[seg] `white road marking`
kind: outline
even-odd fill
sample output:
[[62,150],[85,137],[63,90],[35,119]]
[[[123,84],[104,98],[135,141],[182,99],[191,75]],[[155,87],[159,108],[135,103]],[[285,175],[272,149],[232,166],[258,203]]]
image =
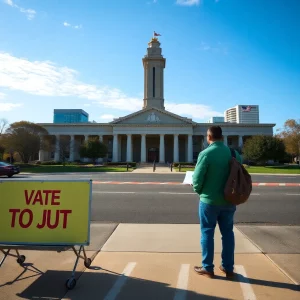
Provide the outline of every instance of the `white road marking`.
[[116,299],[121,289],[126,282],[129,276],[135,267],[136,266],[136,262],[129,262],[123,271],[123,273],[118,279],[115,283],[114,285],[104,299],[105,300],[112,300]]
[[177,289],[176,293],[174,297],[174,300],[184,300],[186,297],[186,292],[188,285],[189,275],[189,271],[190,265],[188,264],[182,264],[181,267],[178,277],[177,285]]
[[266,186],[266,183],[259,183],[258,186]]
[[192,193],[186,192],[188,193],[183,193],[169,192],[159,192],[159,194],[163,194],[176,195],[196,195],[196,193]]
[[247,277],[247,275],[245,269],[242,265],[236,265],[235,267],[238,274],[238,280],[240,284],[243,294],[245,300],[256,300],[256,298],[255,294]]
[[284,183],[279,183],[279,186],[286,186],[286,184]]
[[116,191],[94,191],[91,193],[103,194],[101,193],[114,194],[134,194],[137,192],[132,192],[118,191],[120,192]]
[[300,194],[291,194],[287,193],[286,195],[291,196],[300,196]]
[[259,196],[261,194],[257,193],[251,193],[251,195],[255,196]]

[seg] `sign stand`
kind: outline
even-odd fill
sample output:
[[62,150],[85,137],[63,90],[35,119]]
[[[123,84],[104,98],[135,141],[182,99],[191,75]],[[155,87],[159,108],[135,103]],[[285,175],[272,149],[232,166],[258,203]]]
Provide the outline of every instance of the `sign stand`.
[[[71,276],[65,283],[67,289],[70,290],[76,286],[75,274],[79,259],[83,259],[85,268],[90,268],[92,261],[86,254],[85,246],[89,245],[90,241],[90,224],[92,189],[92,180],[48,180],[44,181],[36,180],[12,180],[8,181],[0,181],[0,194],[3,195],[3,202],[1,196],[0,219],[0,251],[4,255],[0,262],[0,269],[8,256],[15,257],[18,264],[22,266],[26,259],[25,255],[20,254],[19,250],[52,251],[60,252],[72,249],[76,257]],[[26,231],[31,233],[27,239]],[[16,254],[12,253],[14,250]]]
[[[59,253],[63,251],[67,251],[71,248],[76,256],[76,260],[73,268],[71,277],[66,281],[66,287],[70,290],[74,288],[76,284],[75,274],[79,259],[84,259],[84,266],[89,269],[91,265],[92,261],[91,259],[87,257],[86,252],[84,246],[80,246],[78,250],[76,250],[75,246],[60,246],[56,247],[54,246],[50,247],[46,247],[36,246],[38,247],[30,246],[22,246],[24,247],[16,246],[4,245],[0,245],[0,250],[4,255],[0,263],[0,268],[4,263],[8,256],[15,257],[17,258],[16,262],[21,266],[22,266],[26,259],[25,255],[20,255],[19,251],[20,249],[25,250],[51,251],[55,251]],[[12,254],[10,250],[15,250],[17,254]],[[80,255],[82,251],[83,255]]]

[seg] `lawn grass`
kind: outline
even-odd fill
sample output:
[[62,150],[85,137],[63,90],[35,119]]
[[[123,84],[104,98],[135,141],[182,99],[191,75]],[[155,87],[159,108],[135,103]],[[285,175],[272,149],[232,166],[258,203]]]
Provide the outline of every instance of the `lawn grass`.
[[[254,173],[271,174],[300,174],[300,167],[296,165],[285,165],[281,166],[266,166],[268,167],[260,166],[249,166],[251,167],[245,166],[247,171],[250,173]],[[192,171],[194,171],[194,168],[186,168],[182,167],[181,170],[181,172]],[[173,168],[178,172],[179,172],[179,168]]]
[[[122,167],[116,166],[117,167],[111,166],[93,166],[71,165],[65,165],[67,166],[59,165],[33,165],[32,167],[24,166],[25,167],[20,166],[20,173],[52,173],[83,172],[127,172],[127,170],[126,166]],[[128,172],[130,172],[134,169],[129,167]]]

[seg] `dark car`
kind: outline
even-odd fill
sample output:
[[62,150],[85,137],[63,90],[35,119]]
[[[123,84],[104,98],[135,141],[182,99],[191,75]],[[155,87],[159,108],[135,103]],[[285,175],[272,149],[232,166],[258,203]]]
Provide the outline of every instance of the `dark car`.
[[3,162],[0,162],[0,176],[7,175],[5,176],[11,177],[16,174],[20,173],[20,168],[11,164]]

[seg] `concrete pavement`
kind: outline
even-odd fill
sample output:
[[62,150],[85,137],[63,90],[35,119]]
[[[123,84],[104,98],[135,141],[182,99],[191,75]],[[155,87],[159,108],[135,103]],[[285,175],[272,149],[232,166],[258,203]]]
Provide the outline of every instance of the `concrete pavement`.
[[[93,260],[91,269],[84,269],[81,262],[77,275],[77,284],[74,290],[68,292],[64,286],[65,281],[70,275],[71,266],[74,261],[74,256],[68,251],[64,253],[49,255],[49,253],[35,252],[27,253],[27,265],[23,268],[18,266],[12,258],[0,269],[0,299],[6,300],[15,299],[111,299],[200,299],[236,299],[299,299],[299,287],[287,276],[245,235],[235,228],[236,244],[235,254],[236,271],[239,275],[233,280],[227,280],[217,268],[220,263],[221,241],[218,227],[215,236],[215,279],[208,279],[193,273],[193,265],[199,265],[201,261],[200,234],[199,225],[125,224],[119,224],[117,228],[112,224],[93,224],[91,253],[98,253]],[[99,232],[101,228],[103,240],[99,243]],[[106,235],[107,241],[102,245]],[[299,269],[299,264],[294,267]]]

